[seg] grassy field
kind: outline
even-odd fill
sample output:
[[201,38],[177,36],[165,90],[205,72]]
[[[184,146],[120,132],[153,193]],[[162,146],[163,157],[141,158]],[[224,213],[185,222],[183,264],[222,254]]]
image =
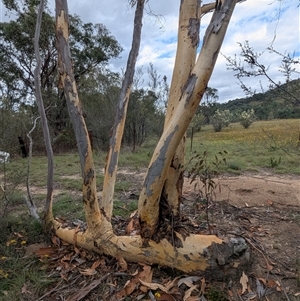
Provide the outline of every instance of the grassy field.
[[[201,131],[195,134],[191,146],[191,138],[187,138],[186,151],[186,163],[196,153],[202,154],[205,150],[209,161],[215,161],[215,154],[221,159],[219,152],[226,151],[226,163],[219,166],[220,172],[239,174],[246,172],[260,173],[265,172],[300,175],[300,152],[299,143],[300,121],[295,119],[285,120],[259,121],[252,124],[249,129],[244,129],[239,123],[231,124],[221,132],[214,132],[212,126],[204,126]],[[54,179],[54,189],[61,192],[55,197],[69,207],[70,211],[78,212],[77,207],[69,199],[67,191],[71,190],[79,193],[81,189],[81,174],[78,153],[71,153],[55,156],[54,161],[55,170]],[[25,187],[28,160],[17,157],[12,159],[11,163],[5,165],[0,165],[1,184],[13,205],[23,204],[20,187]],[[147,167],[157,141],[153,139],[148,141],[133,154],[128,146],[122,149],[119,162],[119,168],[137,171]],[[29,181],[31,186],[45,188],[47,179],[47,158],[43,156],[34,156],[32,159],[30,177]],[[94,151],[94,158],[96,169],[98,190],[102,190],[103,175],[106,153],[99,151]],[[116,192],[125,191],[130,188],[130,184],[126,178],[120,176],[116,186]],[[38,201],[43,201],[45,193],[36,193],[34,198]],[[61,211],[55,205],[54,210]],[[4,193],[0,191],[0,198]]]
[[[194,135],[192,150],[200,153],[206,150],[212,157],[220,151],[227,151],[226,157],[227,165],[222,167],[222,171],[235,173],[250,172],[259,172],[263,170],[268,170],[272,172],[279,173],[300,174],[300,159],[299,142],[300,124],[299,120],[292,119],[289,120],[258,121],[252,124],[249,129],[245,129],[238,123],[230,124],[229,127],[223,129],[222,132],[214,132],[212,126],[204,126],[201,131]],[[190,139],[188,139],[187,152],[187,157],[191,156],[191,150]]]
[[[284,120],[258,121],[252,124],[249,129],[244,129],[239,123],[231,124],[221,132],[214,132],[212,126],[204,126],[201,131],[195,134],[191,146],[191,138],[187,138],[186,157],[186,163],[196,153],[202,154],[205,150],[209,161],[215,161],[215,155],[222,158],[218,153],[226,150],[226,164],[220,165],[220,171],[228,173],[241,174],[245,172],[266,172],[300,175],[300,155],[299,140],[300,124],[298,119]],[[54,161],[55,170],[54,181],[54,189],[60,191],[57,197],[63,203],[68,203],[68,190],[81,192],[81,174],[78,153],[71,153],[55,156]],[[15,206],[24,201],[20,199],[20,187],[25,187],[28,160],[16,157],[12,159],[11,163],[5,165],[0,165],[1,185],[10,196],[10,200]],[[137,171],[147,167],[157,141],[153,139],[148,141],[134,153],[127,146],[122,149],[119,162],[119,168]],[[45,188],[47,179],[47,158],[43,156],[34,156],[32,159],[30,177],[29,181],[31,186]],[[101,151],[94,151],[94,158],[96,169],[98,190],[102,190],[103,174],[106,154]],[[120,177],[116,184],[116,192],[130,189],[130,184],[126,178]],[[43,200],[44,194],[35,193],[35,199]],[[69,209],[78,212],[75,204],[69,204]],[[59,211],[58,207],[53,209]]]
[[[187,148],[186,152],[187,162],[195,152],[201,153],[207,152],[209,160],[213,161],[219,151],[226,151],[226,164],[221,165],[221,172],[234,174],[248,172],[258,173],[267,171],[274,173],[300,175],[299,136],[300,127],[299,120],[256,121],[249,129],[245,129],[239,124],[231,124],[221,132],[216,133],[211,126],[204,126],[201,131],[194,135],[193,144],[191,150],[191,139],[187,138]],[[20,291],[25,290],[33,292],[33,298],[47,287],[51,286],[53,279],[49,278],[43,269],[43,264],[36,259],[22,257],[27,245],[46,240],[40,225],[28,217],[24,203],[24,189],[26,180],[27,160],[13,157],[11,163],[0,166],[0,183],[2,188],[0,192],[0,228],[3,229],[0,234],[0,293],[0,300],[20,300]],[[54,198],[54,215],[69,219],[77,218],[84,220],[80,190],[81,190],[81,175],[78,154],[75,152],[54,157],[55,171],[54,182],[56,194]],[[137,171],[147,167],[156,143],[154,139],[147,142],[133,154],[128,147],[123,148],[120,157],[119,168]],[[44,191],[33,191],[34,199],[40,209],[44,203],[47,174],[47,158],[43,156],[33,156],[32,161],[30,179],[30,185]],[[103,174],[106,153],[95,150],[94,157],[97,175],[97,184],[98,190],[102,190]],[[114,211],[115,215],[126,215],[136,209],[136,203],[125,203],[116,198]],[[116,195],[130,189],[132,183],[122,175],[116,184]],[[2,211],[7,201],[7,213],[2,217]]]

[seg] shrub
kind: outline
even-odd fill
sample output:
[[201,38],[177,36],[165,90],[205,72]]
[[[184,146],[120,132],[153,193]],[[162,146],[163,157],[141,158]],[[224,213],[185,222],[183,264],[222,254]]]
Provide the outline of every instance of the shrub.
[[243,111],[240,116],[240,122],[245,129],[249,128],[251,124],[255,121],[256,117],[253,109],[245,111]]
[[201,128],[205,123],[205,117],[202,113],[198,113],[196,114],[195,114],[191,122],[189,127],[189,131],[190,131],[192,127],[195,133],[196,132],[197,132],[201,130]]
[[215,132],[219,132],[221,131],[223,127],[228,127],[231,121],[232,115],[229,110],[223,110],[225,111],[217,110],[216,110],[215,114],[214,114],[210,120],[210,121],[214,128]]

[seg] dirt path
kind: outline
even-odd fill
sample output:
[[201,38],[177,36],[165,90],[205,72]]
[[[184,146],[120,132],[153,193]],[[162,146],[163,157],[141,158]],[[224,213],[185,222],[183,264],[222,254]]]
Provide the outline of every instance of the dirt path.
[[[220,188],[216,189],[216,194],[215,198],[217,201],[221,201],[225,200],[237,206],[267,206],[273,203],[292,205],[300,205],[300,177],[285,175],[285,176],[266,174],[253,174],[255,175],[245,174],[247,175],[231,176],[221,176],[217,182],[220,184]],[[194,191],[194,184],[189,184],[186,178],[184,189],[184,193],[186,194]]]
[[[215,183],[219,183],[219,187],[215,190],[215,200],[220,201],[228,201],[232,204],[240,207],[247,206],[267,206],[273,203],[300,206],[300,176],[290,175],[276,175],[268,173],[262,173],[258,174],[247,174],[235,176],[230,176],[222,175]],[[118,174],[118,179],[124,179],[132,183],[131,191],[138,195],[146,171],[144,169],[140,171],[120,170]],[[198,188],[195,189],[195,182],[190,184],[188,179],[186,178],[184,183],[183,194],[185,196],[189,194],[197,192]],[[31,186],[31,190],[32,194],[46,194],[46,188]],[[54,196],[64,192],[62,189],[54,189]],[[64,178],[80,179],[78,175],[73,176],[65,176]],[[201,183],[196,187],[202,187]],[[102,194],[99,191],[99,196]],[[24,186],[24,191],[26,190]]]

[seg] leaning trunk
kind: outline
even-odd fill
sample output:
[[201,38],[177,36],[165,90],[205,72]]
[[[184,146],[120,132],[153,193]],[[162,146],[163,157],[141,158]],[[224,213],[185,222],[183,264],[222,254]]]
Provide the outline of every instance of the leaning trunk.
[[[179,103],[184,84],[187,80],[196,61],[196,52],[199,42],[200,15],[199,2],[198,0],[186,0],[181,2],[180,9],[178,31],[177,51],[170,90],[169,98],[165,120],[164,129],[166,129],[174,113],[175,109]],[[164,219],[168,218],[172,224],[179,219],[180,213],[180,205],[182,192],[183,180],[185,149],[185,143],[186,137],[184,135],[177,148],[168,170],[168,176],[163,187],[160,202],[165,205]]]
[[46,205],[45,206],[44,219],[46,226],[52,223],[53,217],[52,213],[53,193],[54,164],[53,161],[53,151],[51,143],[51,139],[48,124],[43,101],[41,89],[41,81],[40,77],[41,67],[41,61],[39,49],[39,43],[40,31],[41,27],[42,15],[44,8],[44,0],[41,0],[38,11],[36,29],[35,28],[34,47],[36,59],[36,66],[34,72],[35,95],[39,113],[41,118],[43,133],[46,149],[48,162],[47,185]]
[[60,78],[60,82],[64,90],[64,94],[66,98],[69,113],[73,126],[76,138],[79,154],[83,181],[82,185],[83,193],[83,200],[87,223],[90,230],[100,226],[103,216],[100,211],[98,204],[96,185],[96,176],[92,154],[92,151],[87,128],[83,116],[81,106],[78,95],[73,69],[73,64],[71,58],[69,43],[69,23],[67,1],[65,0],[56,0],[56,30],[58,54],[58,67]]
[[160,203],[161,195],[163,187],[168,175],[168,170],[174,156],[175,152],[187,129],[195,113],[207,86],[219,53],[227,28],[229,21],[236,3],[236,0],[227,0],[220,3],[216,8],[205,34],[202,48],[195,65],[185,84],[179,101],[157,145],[152,158],[150,162],[139,199],[139,215],[142,237],[149,239],[154,239],[158,240],[161,238],[157,230],[159,225],[161,212]]

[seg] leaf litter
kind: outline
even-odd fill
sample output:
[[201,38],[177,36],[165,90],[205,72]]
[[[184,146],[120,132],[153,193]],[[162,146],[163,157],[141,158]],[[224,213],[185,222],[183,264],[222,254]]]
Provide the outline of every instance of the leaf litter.
[[[182,208],[183,216],[183,223],[191,232],[206,234],[209,230],[221,237],[239,236],[244,237],[249,244],[253,252],[253,263],[250,270],[244,271],[239,280],[232,284],[228,278],[221,281],[212,281],[200,276],[179,275],[177,271],[166,268],[141,264],[128,263],[121,257],[116,259],[92,253],[66,244],[54,235],[49,243],[27,245],[23,234],[14,233],[13,237],[7,241],[7,247],[23,248],[25,257],[36,256],[42,264],[41,268],[48,270],[50,278],[57,278],[57,282],[50,287],[37,299],[25,282],[22,288],[22,296],[27,300],[65,300],[69,301],[82,300],[161,300],[210,301],[208,291],[216,289],[225,293],[225,298],[216,300],[268,300],[272,301],[287,300],[300,297],[300,290],[296,283],[299,279],[299,273],[296,260],[299,256],[300,249],[299,232],[299,220],[300,215],[299,206],[290,205],[277,202],[270,199],[266,201],[267,206],[251,206],[248,200],[247,205],[241,201],[239,205],[230,203],[230,201],[212,202],[209,207],[210,220],[208,225],[205,216],[205,205],[196,193],[191,190],[185,196]],[[135,212],[128,219],[114,217],[114,230],[118,233],[124,235],[124,228],[128,236],[138,232]],[[69,225],[77,228],[84,229],[84,223]]]

